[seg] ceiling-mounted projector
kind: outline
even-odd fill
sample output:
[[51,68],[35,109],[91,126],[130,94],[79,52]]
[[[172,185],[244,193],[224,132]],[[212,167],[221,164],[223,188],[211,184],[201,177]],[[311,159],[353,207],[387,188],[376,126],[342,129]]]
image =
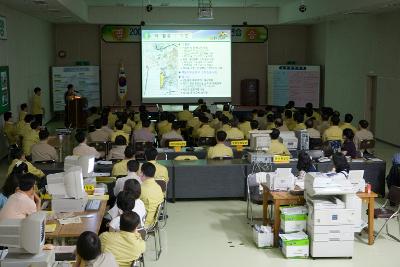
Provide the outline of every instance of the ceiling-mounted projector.
[[213,19],[213,15],[212,2],[211,0],[198,0],[198,19],[203,20]]

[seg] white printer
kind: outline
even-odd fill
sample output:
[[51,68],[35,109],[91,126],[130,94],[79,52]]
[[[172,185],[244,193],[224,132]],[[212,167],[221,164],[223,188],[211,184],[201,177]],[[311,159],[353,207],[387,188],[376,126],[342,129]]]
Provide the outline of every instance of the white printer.
[[266,151],[270,148],[271,140],[270,136],[271,130],[253,130],[249,132],[250,145],[250,149],[254,151]]
[[295,183],[295,177],[292,173],[290,168],[279,168],[274,172],[270,172],[266,174],[266,183],[269,189],[273,191],[289,191],[294,189]]
[[297,150],[298,144],[298,140],[295,135],[295,132],[291,131],[282,131],[281,133],[280,131],[279,139],[288,149],[289,150]]
[[357,197],[355,188],[347,177],[341,173],[330,173],[326,174],[320,173],[308,173],[305,178],[305,197],[307,202],[309,217],[308,215],[307,229],[310,239],[310,253],[312,257],[352,257],[354,249],[354,234],[361,225],[361,199]]

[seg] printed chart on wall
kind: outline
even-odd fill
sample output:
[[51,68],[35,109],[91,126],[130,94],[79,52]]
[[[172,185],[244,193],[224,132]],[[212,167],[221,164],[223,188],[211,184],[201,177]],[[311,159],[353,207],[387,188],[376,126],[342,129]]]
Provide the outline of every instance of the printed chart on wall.
[[88,103],[88,108],[93,106],[100,107],[100,91],[99,70],[99,66],[72,66],[70,67],[52,67],[52,86],[53,108],[54,111],[64,111],[65,109],[64,95],[67,90],[68,83],[74,85],[75,89],[78,93],[77,94],[87,99]]
[[314,107],[319,107],[320,93],[320,66],[309,66],[287,65],[270,65],[268,68],[268,104],[271,105],[284,106],[291,100],[295,101],[297,107],[304,107],[305,104],[309,102],[313,103]]
[[0,114],[1,114],[10,110],[10,91],[9,74],[9,70],[8,66],[0,66]]

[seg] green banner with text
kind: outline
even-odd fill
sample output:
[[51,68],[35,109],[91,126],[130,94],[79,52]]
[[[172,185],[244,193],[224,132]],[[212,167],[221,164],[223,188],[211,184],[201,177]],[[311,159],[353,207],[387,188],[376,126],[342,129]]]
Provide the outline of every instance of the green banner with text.
[[0,66],[0,114],[10,111],[10,91],[9,72],[9,67],[7,66]]

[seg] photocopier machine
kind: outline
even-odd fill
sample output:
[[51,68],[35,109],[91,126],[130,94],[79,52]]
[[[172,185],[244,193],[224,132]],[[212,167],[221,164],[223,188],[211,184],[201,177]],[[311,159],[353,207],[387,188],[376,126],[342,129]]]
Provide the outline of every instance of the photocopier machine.
[[363,223],[361,216],[361,200],[356,194],[360,187],[360,183],[365,185],[365,181],[362,177],[363,174],[357,175],[359,181],[353,181],[343,173],[308,173],[305,178],[305,190],[304,194],[308,208],[308,212],[307,231],[310,238],[310,253],[313,258],[336,257],[352,258],[354,249],[354,234],[361,231]]

